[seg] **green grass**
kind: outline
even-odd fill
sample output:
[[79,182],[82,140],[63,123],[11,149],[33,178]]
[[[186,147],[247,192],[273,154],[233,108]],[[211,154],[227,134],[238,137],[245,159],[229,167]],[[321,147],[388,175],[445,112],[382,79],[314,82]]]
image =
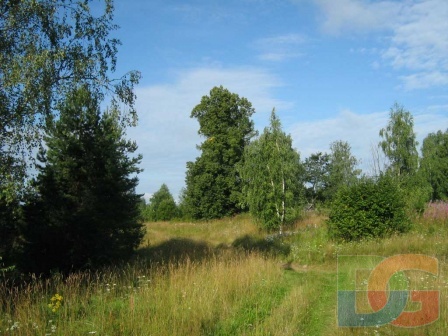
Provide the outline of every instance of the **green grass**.
[[[36,279],[26,285],[14,288],[8,283],[0,283],[0,335],[241,335],[444,335],[448,329],[447,309],[448,285],[448,245],[445,240],[448,235],[448,223],[446,219],[437,221],[423,217],[416,219],[413,231],[407,234],[384,239],[337,244],[328,240],[325,224],[325,216],[311,213],[291,228],[292,234],[281,239],[265,239],[247,215],[210,222],[190,223],[147,223],[148,235],[135,260],[129,264],[101,270],[95,273],[77,273],[65,278],[56,275],[48,280]],[[371,255],[388,256],[404,253],[419,253],[437,257],[439,261],[439,276],[429,285],[440,290],[440,319],[429,326],[409,329],[395,327],[390,325],[366,328],[337,328],[337,255]],[[423,286],[421,272],[407,272],[413,286]],[[62,306],[53,312],[49,305],[54,294],[63,295]]]

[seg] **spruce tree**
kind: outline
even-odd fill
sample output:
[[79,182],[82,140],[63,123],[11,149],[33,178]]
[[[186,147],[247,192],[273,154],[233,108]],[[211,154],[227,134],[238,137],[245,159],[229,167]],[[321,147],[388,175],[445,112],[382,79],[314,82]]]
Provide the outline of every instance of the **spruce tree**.
[[160,188],[150,199],[150,203],[148,207],[148,219],[152,221],[165,221],[170,220],[174,218],[178,215],[178,209],[173,197],[170,192],[166,184],[162,184]]
[[35,184],[36,192],[25,206],[25,215],[26,223],[23,235],[25,239],[24,256],[22,265],[25,270],[35,272],[47,272],[51,270],[67,271],[98,266],[129,256],[139,244],[144,234],[143,227],[139,220],[139,208],[140,196],[134,192],[138,182],[136,175],[140,170],[137,166],[141,160],[141,156],[131,156],[138,149],[135,143],[124,139],[124,130],[119,122],[119,113],[114,109],[101,114],[98,101],[85,86],[73,92],[61,106],[59,120],[47,126],[45,139],[46,149],[40,151],[38,158],[41,163]]

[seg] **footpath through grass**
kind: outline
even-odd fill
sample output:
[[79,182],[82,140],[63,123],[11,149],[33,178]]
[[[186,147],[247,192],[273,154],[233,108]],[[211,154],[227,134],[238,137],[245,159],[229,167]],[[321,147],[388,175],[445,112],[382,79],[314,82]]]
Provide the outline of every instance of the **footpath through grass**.
[[[205,223],[148,223],[148,237],[139,252],[138,259],[130,264],[118,266],[93,273],[78,273],[65,278],[56,275],[48,280],[36,280],[21,287],[12,287],[10,283],[0,283],[0,335],[265,335],[443,335],[447,333],[448,264],[447,219],[417,218],[415,229],[411,233],[382,240],[372,240],[354,243],[336,244],[328,240],[324,223],[325,216],[313,213],[296,224],[291,235],[282,238],[268,237],[258,231],[248,216],[244,216]],[[337,255],[371,255],[388,256],[404,253],[418,253],[437,257],[439,261],[439,276],[435,279],[416,273],[410,285],[419,284],[419,289],[436,288],[440,291],[440,319],[429,326],[410,329],[400,328],[389,325],[364,328],[337,328]]]

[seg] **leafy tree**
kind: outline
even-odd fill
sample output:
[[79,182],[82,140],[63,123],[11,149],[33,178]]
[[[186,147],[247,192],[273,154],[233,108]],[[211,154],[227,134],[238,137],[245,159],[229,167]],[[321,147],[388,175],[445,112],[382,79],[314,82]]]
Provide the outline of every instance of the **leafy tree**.
[[22,233],[25,238],[23,268],[29,272],[46,272],[53,269],[63,271],[96,266],[129,256],[139,244],[143,236],[143,228],[139,220],[139,210],[140,196],[134,192],[139,179],[134,175],[141,171],[137,166],[141,160],[141,156],[130,157],[137,149],[136,143],[124,139],[124,130],[118,122],[118,112],[113,109],[101,114],[98,100],[85,86],[74,91],[61,106],[59,120],[53,124],[47,125],[45,139],[47,150],[41,150],[39,156],[39,174],[35,183],[37,193],[32,195],[25,207],[26,225]]
[[379,145],[390,162],[389,171],[395,176],[400,178],[414,174],[418,167],[418,157],[416,135],[413,129],[413,118],[409,111],[407,111],[401,106],[396,103],[392,109],[391,107],[389,123],[386,128],[381,129],[379,134],[383,139]]
[[380,131],[380,135],[383,139],[379,144],[390,163],[386,172],[396,178],[404,192],[408,210],[412,212],[416,211],[420,212],[424,210],[425,203],[430,199],[430,190],[421,173],[418,169],[418,157],[416,135],[413,129],[413,118],[409,111],[406,111],[402,106],[395,104],[390,113],[390,119],[387,127]]
[[236,168],[242,159],[244,149],[255,134],[253,123],[250,118],[254,111],[250,102],[245,98],[241,98],[236,94],[230,92],[221,86],[212,88],[209,96],[202,97],[201,102],[193,109],[191,116],[199,121],[200,127],[198,133],[206,138],[198,148],[203,152],[194,162],[187,162],[185,206],[189,213],[188,215],[195,219],[206,219],[217,218],[234,214],[240,211],[239,207],[242,187],[241,180]]
[[329,234],[333,239],[349,241],[375,237],[383,237],[395,233],[405,232],[409,230],[409,221],[406,215],[406,205],[402,191],[397,181],[389,175],[383,175],[377,180],[370,178],[365,178],[358,182],[350,186],[345,186],[339,189],[331,205],[328,223]]
[[251,213],[264,229],[277,230],[281,233],[285,224],[289,223],[297,217],[302,188],[299,182],[300,162],[299,154],[292,147],[292,139],[282,131],[280,121],[273,110],[270,120],[270,126],[266,128],[260,137],[252,142],[245,150],[243,163],[240,168],[242,178],[245,184],[244,189],[245,200]]
[[361,171],[355,167],[358,165],[358,160],[351,153],[351,148],[348,142],[340,141],[336,141],[331,144],[330,147],[331,152],[329,156],[328,171],[328,184],[326,192],[326,197],[330,199],[336,194],[337,190],[343,186],[350,186],[357,182],[358,177]]
[[307,198],[313,206],[317,200],[321,202],[325,201],[325,191],[328,185],[329,171],[330,159],[330,155],[326,153],[319,152],[310,155],[310,157],[305,159],[304,165],[305,175],[305,182],[310,186],[307,190]]
[[178,216],[178,209],[173,197],[170,192],[166,184],[162,184],[161,188],[150,198],[150,203],[148,207],[148,219],[152,221],[163,221],[170,220]]
[[[116,68],[118,40],[110,37],[109,33],[117,28],[113,21],[113,0],[104,0],[104,13],[98,16],[93,15],[90,6],[91,0],[1,0],[0,5],[0,212],[9,214],[0,221],[0,230],[17,231],[17,219],[20,215],[20,210],[17,206],[23,197],[27,180],[27,165],[31,160],[32,150],[38,147],[43,134],[43,126],[58,114],[58,107],[74,87],[85,84],[96,98],[100,101],[109,93],[113,104],[119,102],[128,106],[129,113],[119,115],[123,124],[133,124],[135,117],[133,86],[139,81],[139,72],[131,72],[115,81],[111,77]],[[15,233],[3,237],[2,241],[9,245],[13,244],[17,237]],[[10,237],[7,242],[5,237]]]
[[444,200],[448,199],[448,128],[445,132],[439,131],[436,133],[431,133],[423,140],[421,166],[421,170],[425,180],[430,184],[432,189],[431,196],[431,200]]

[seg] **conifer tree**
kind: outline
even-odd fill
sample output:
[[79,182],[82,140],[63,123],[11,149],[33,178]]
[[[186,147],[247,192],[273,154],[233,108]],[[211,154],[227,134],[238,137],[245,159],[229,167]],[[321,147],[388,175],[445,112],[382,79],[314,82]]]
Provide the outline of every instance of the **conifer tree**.
[[150,199],[150,203],[148,207],[148,220],[155,221],[165,221],[170,220],[174,218],[178,215],[178,209],[173,197],[170,192],[166,184],[162,184],[160,188]]
[[131,156],[137,149],[136,143],[124,139],[124,130],[119,123],[118,113],[115,109],[101,114],[97,99],[89,91],[87,87],[81,87],[73,92],[61,106],[59,120],[47,126],[45,139],[46,149],[40,151],[38,159],[41,163],[35,184],[36,192],[25,207],[26,224],[23,233],[25,239],[24,256],[22,265],[25,270],[35,272],[47,272],[51,270],[68,271],[82,268],[95,267],[129,256],[139,244],[143,236],[143,229],[139,219],[139,209],[140,195],[135,194],[135,188],[138,182],[136,175],[140,170],[137,166],[141,160],[141,156]]

